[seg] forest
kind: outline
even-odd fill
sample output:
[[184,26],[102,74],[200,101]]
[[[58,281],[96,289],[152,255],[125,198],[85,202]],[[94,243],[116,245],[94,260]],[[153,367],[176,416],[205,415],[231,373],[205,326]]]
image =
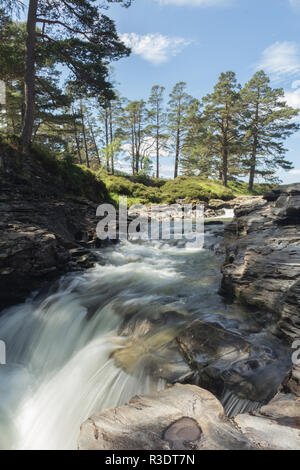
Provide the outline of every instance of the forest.
[[[31,147],[47,148],[57,159],[84,165],[101,175],[124,175],[119,162],[126,162],[132,174],[161,178],[161,156],[168,156],[173,167],[174,180],[180,175],[195,176],[220,182],[225,188],[232,182],[247,181],[249,191],[253,191],[255,182],[278,183],[277,169],[291,170],[293,166],[286,158],[285,140],[300,128],[296,120],[298,111],[285,103],[283,88],[271,88],[270,79],[264,71],[258,71],[243,87],[239,84],[235,72],[229,71],[221,74],[216,84],[212,84],[212,92],[203,97],[193,97],[188,92],[188,84],[179,80],[168,96],[163,86],[155,84],[144,99],[129,100],[121,95],[114,85],[112,62],[129,56],[130,51],[119,38],[114,22],[92,1],[50,1],[30,1],[27,21],[22,21],[22,2],[2,1],[0,32],[0,80],[5,84],[5,97],[1,106],[0,131],[3,138],[17,137],[25,149]],[[103,5],[105,9],[114,1],[128,8],[131,2],[112,0]]]

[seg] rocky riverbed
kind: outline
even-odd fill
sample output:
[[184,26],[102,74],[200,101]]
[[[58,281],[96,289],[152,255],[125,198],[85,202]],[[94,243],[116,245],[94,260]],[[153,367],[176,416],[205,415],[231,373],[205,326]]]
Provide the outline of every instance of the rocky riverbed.
[[119,408],[106,410],[93,416],[82,425],[78,445],[79,450],[188,450],[300,450],[300,402],[290,395],[278,395],[270,404],[251,414],[241,414],[232,419],[228,419],[225,415],[222,405],[212,394],[201,388],[189,385],[176,385],[171,388],[151,395],[134,397],[127,405]]
[[[218,324],[197,320],[181,332],[176,338],[175,342],[192,373],[182,370],[182,376],[173,376],[173,382],[187,381],[198,385],[176,385],[154,395],[136,397],[123,407],[104,411],[95,415],[82,425],[78,449],[177,449],[264,449],[285,450],[300,449],[299,368],[291,364],[292,348],[286,357],[280,350],[251,343],[251,333],[246,341],[244,333],[229,331]],[[227,254],[223,268],[222,293],[250,308],[249,315],[258,320],[262,329],[266,327],[285,341],[287,349],[295,339],[299,339],[299,259],[300,185],[281,186],[262,198],[235,208],[235,220],[226,226],[224,239],[218,250]],[[229,416],[234,408],[233,418],[228,419],[216,397],[221,398]],[[249,414],[242,398],[251,401]],[[171,377],[165,374],[165,379],[172,383]],[[237,402],[243,413],[238,415]],[[203,387],[214,394],[208,393]]]
[[[108,196],[95,188],[88,199],[64,190],[62,181],[54,185],[45,168],[24,160],[21,172],[9,155],[2,155],[0,161],[0,284],[0,309],[21,302],[35,289],[45,288],[24,303],[3,311],[0,317],[0,338],[9,346],[8,367],[0,369],[0,416],[6,439],[0,447],[35,448],[75,448],[80,424],[93,415],[82,427],[79,443],[81,449],[143,449],[264,449],[299,448],[299,397],[300,371],[292,362],[292,344],[299,339],[299,211],[300,185],[283,186],[262,197],[242,198],[232,201],[211,201],[205,205],[206,233],[204,250],[186,247],[182,241],[125,243],[102,251],[95,234],[97,205]],[[221,217],[235,210],[235,220],[223,222]],[[68,417],[62,426],[61,415],[69,406]],[[137,392],[140,396],[125,405]],[[9,400],[7,404],[7,389],[11,386]],[[78,391],[74,404],[74,386]],[[122,416],[112,424],[113,416]],[[74,377],[74,366],[79,373]]]

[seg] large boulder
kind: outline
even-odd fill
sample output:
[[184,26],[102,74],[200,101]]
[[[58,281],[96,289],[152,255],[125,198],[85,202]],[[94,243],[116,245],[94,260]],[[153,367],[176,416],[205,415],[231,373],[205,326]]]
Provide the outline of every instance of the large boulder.
[[105,410],[89,419],[82,425],[78,444],[79,450],[240,450],[248,450],[254,448],[238,429],[225,415],[221,404],[212,394],[195,386],[187,385],[175,385],[175,386],[148,396],[138,396],[122,407]]
[[185,329],[177,338],[178,345],[186,361],[195,373],[194,380],[199,386],[209,390],[222,401],[228,414],[233,415],[246,410],[257,409],[261,404],[266,403],[274,397],[288,373],[291,366],[289,355],[284,347],[278,344],[269,345],[265,342],[255,344],[254,339],[248,340],[236,333],[226,330],[221,325],[197,320]]

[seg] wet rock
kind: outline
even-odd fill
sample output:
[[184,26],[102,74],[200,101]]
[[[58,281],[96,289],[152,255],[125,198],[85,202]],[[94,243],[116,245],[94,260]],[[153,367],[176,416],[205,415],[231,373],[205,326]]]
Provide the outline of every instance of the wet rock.
[[236,416],[234,421],[246,437],[250,440],[252,444],[266,450],[300,450],[300,401],[293,395],[286,395],[280,394],[266,406],[262,407],[259,411],[251,415],[247,414]]
[[[69,195],[63,190],[63,183],[56,185],[50,184],[48,174],[40,167],[35,165],[31,162],[23,162],[22,170],[13,167],[14,160],[2,157],[3,163],[0,172],[0,311],[6,306],[23,301],[30,292],[43,286],[47,282],[70,270],[91,267],[95,261],[89,249],[96,245],[96,227],[99,220],[96,215],[97,202],[89,201],[81,197]],[[102,198],[99,193],[99,203]]]
[[168,389],[146,396],[136,396],[127,405],[117,408],[105,410],[89,419],[82,425],[78,444],[79,450],[232,450],[237,449],[246,450],[255,448],[242,434],[233,423],[225,417],[222,406],[216,398],[207,391],[191,385],[176,385]]
[[228,201],[218,200],[219,199],[211,200],[209,201],[207,207],[212,210],[229,209],[234,209],[239,208],[243,206],[249,206],[262,202],[263,198],[262,196],[241,196]]
[[259,308],[263,316],[267,310],[278,316],[278,332],[291,342],[300,336],[300,234],[299,226],[300,222],[300,184],[280,186],[267,195],[263,203],[241,208],[235,211],[236,217],[234,221],[225,228],[225,234],[224,243],[226,251],[226,261],[223,268],[222,293],[235,297],[245,304]]
[[206,389],[222,400],[229,415],[233,415],[244,410],[258,408],[262,403],[266,403],[274,397],[289,371],[291,364],[289,356],[278,348],[271,349],[267,346],[257,345],[237,334],[226,330],[218,324],[208,323],[198,320],[184,330],[177,338],[178,345],[186,361],[196,373],[195,378],[197,385]]

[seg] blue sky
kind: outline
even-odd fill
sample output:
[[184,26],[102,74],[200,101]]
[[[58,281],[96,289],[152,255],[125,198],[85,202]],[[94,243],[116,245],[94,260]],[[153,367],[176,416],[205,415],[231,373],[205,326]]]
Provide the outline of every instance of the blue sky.
[[[239,81],[243,84],[259,69],[263,68],[270,76],[274,87],[284,87],[288,104],[300,108],[300,0],[135,0],[128,10],[113,4],[108,15],[116,21],[117,27],[125,42],[131,45],[133,52],[130,58],[115,63],[114,77],[122,94],[130,99],[146,98],[153,84],[165,85],[168,93],[177,81],[187,81],[189,93],[198,98],[211,91],[221,72],[231,70],[236,72]],[[300,181],[300,132],[287,140],[288,158],[293,161],[295,169],[290,172],[279,171],[284,183]],[[162,162],[164,175],[169,177],[172,164],[172,157],[165,157]]]

